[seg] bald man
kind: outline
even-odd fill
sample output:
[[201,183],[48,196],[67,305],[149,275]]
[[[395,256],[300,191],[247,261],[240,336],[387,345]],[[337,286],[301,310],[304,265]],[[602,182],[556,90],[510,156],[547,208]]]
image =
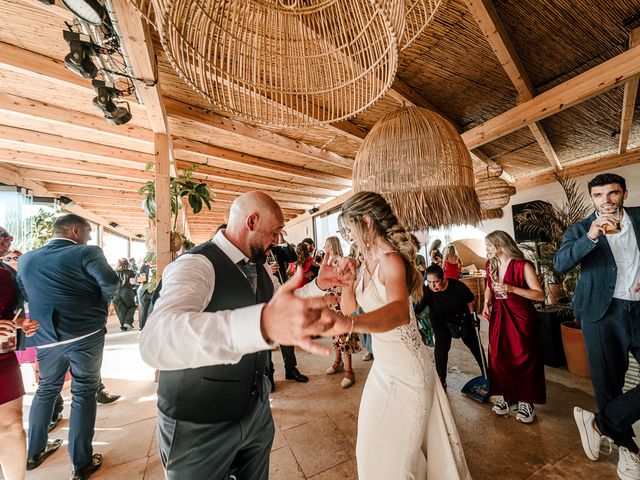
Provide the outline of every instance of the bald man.
[[141,334],[140,349],[144,361],[160,371],[158,383],[158,440],[161,457],[167,479],[193,480],[210,479],[268,479],[269,457],[274,435],[274,426],[268,399],[270,386],[265,376],[266,353],[277,343],[299,346],[313,353],[329,353],[311,341],[312,336],[323,334],[329,326],[320,321],[321,309],[336,299],[324,296],[324,290],[337,284],[337,274],[329,268],[323,269],[316,282],[307,285],[303,291],[293,292],[301,278],[301,271],[289,282],[281,287],[264,265],[267,250],[276,245],[284,223],[282,211],[272,198],[262,192],[249,192],[238,197],[232,204],[227,228],[216,233],[212,240],[196,247],[168,266],[164,273],[161,294]]

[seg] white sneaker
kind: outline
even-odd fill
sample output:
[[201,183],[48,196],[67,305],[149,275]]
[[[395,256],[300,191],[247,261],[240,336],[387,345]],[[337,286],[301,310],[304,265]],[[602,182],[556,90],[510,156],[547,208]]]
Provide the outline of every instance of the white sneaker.
[[510,411],[511,408],[509,404],[503,400],[500,400],[492,407],[492,411],[496,414],[502,416],[508,415]]
[[532,404],[524,402],[518,402],[518,407],[516,416],[516,420],[522,423],[528,424],[532,423],[535,419],[536,413],[535,415],[534,407]]
[[[583,449],[587,457],[591,460],[595,461],[599,458],[601,442],[603,437],[595,429],[594,424],[595,414],[579,407],[574,407],[574,418],[579,430],[581,440]],[[620,456],[621,462],[623,456],[621,452]]]
[[626,448],[621,446],[619,449],[619,458],[617,470],[618,477],[623,480],[640,480],[640,456],[631,452]]
[[364,361],[369,361],[373,360],[373,354],[372,354],[368,351],[363,354],[362,359]]

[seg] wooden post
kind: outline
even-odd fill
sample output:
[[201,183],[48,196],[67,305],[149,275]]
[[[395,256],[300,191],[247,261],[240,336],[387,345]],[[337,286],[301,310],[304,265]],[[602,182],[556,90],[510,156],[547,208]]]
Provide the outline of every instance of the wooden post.
[[128,237],[127,240],[127,260],[131,258],[131,246],[132,242],[131,241],[131,237]]
[[169,140],[166,134],[158,133],[154,133],[155,155],[155,183],[156,205],[156,251],[157,273],[159,279],[161,277],[164,269],[171,261],[170,243],[171,223],[170,191],[169,186],[170,182],[169,171],[170,158],[169,157]]
[[98,224],[98,228],[97,235],[98,236],[97,241],[98,246],[102,249],[104,245],[104,228],[102,224]]

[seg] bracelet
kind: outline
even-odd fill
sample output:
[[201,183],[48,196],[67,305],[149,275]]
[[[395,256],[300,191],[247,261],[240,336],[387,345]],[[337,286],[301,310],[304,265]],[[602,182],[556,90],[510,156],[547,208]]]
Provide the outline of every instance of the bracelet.
[[353,313],[348,316],[351,318],[351,327],[349,332],[345,340],[345,343],[349,342],[353,333],[355,321],[355,313],[354,315]]

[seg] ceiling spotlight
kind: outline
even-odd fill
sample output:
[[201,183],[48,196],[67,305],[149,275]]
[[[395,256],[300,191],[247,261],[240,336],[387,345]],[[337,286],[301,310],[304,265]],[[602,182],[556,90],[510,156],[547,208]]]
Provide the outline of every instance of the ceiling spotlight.
[[82,34],[70,31],[63,31],[65,41],[69,44],[70,49],[70,53],[65,57],[64,62],[68,69],[80,76],[84,78],[95,78],[98,73],[98,69],[91,59],[91,55],[94,54],[94,45],[91,41],[91,38],[87,35]]
[[117,98],[121,92],[116,89],[113,84],[97,80],[93,80],[92,84],[97,95],[93,100],[93,104],[103,113],[108,123],[115,125],[121,125],[126,123],[131,120],[132,116],[127,102],[122,102],[120,107],[114,103],[113,98]]
[[110,223],[109,221],[109,226],[113,227],[111,228],[116,228],[120,225],[118,223],[111,221]]
[[107,11],[100,3],[95,0],[62,0],[62,3],[76,16],[80,19],[92,25],[98,26],[102,24],[107,15]]

